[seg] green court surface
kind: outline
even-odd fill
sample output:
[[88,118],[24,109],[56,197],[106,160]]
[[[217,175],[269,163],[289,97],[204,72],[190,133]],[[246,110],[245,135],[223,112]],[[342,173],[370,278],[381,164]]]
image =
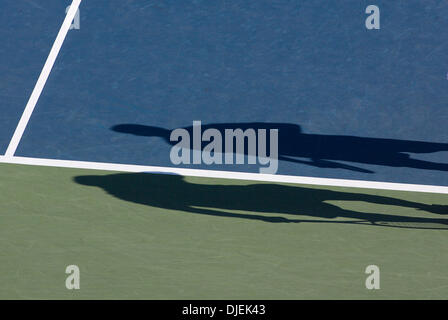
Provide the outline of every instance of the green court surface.
[[[140,174],[2,164],[0,168],[0,299],[444,299],[448,297],[448,195],[348,188],[263,183],[244,181],[183,177],[174,175]],[[65,286],[65,267],[74,264],[79,266],[81,274],[81,290],[67,290]],[[365,267],[374,264],[381,270],[381,289],[368,291],[365,286]]]

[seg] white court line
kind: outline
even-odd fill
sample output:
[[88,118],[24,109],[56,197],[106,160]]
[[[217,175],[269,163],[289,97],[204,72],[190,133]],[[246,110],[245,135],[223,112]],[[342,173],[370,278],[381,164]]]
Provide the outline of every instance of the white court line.
[[73,0],[73,1],[58,34],[50,52],[30,97],[16,129],[7,149],[4,157],[13,157],[19,144],[25,130],[32,114],[41,94],[58,55],[73,20],[82,0]]
[[73,20],[82,0],[73,0],[70,8],[62,25],[28,102],[4,156],[0,156],[0,163],[6,163],[69,168],[88,169],[128,172],[148,172],[171,173],[187,176],[214,178],[220,178],[255,181],[289,183],[327,186],[348,187],[403,191],[438,193],[448,194],[448,187],[438,186],[381,182],[354,180],[319,178],[297,176],[277,175],[221,171],[177,168],[135,165],[62,160],[32,158],[22,157],[14,157],[16,150],[52,69]]
[[254,181],[284,183],[289,183],[313,185],[375,189],[401,191],[422,192],[433,193],[448,194],[448,187],[428,185],[406,184],[382,182],[355,180],[319,178],[299,176],[277,175],[253,173],[236,172],[209,170],[151,166],[105,163],[81,161],[62,160],[20,157],[9,157],[0,156],[0,163],[7,163],[29,165],[57,167],[113,171],[128,172],[142,172],[165,173],[178,174],[184,176],[189,176],[211,178],[219,178]]

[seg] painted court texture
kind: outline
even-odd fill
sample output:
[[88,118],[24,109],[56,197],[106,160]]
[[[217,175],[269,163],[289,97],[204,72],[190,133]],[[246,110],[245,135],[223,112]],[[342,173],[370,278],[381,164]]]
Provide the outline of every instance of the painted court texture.
[[[81,1],[81,29],[69,30],[13,158],[0,158],[0,174],[0,298],[264,298],[268,299],[335,298],[446,298],[447,293],[448,185],[448,39],[443,31],[448,29],[448,4],[444,1],[376,1],[381,11],[381,30],[365,29],[367,1],[172,1]],[[2,44],[0,48],[0,154],[4,156],[63,22],[69,1],[3,1],[0,6]],[[279,129],[279,176],[257,176],[258,165],[173,165],[170,161],[169,131],[180,127],[190,130],[194,120],[200,120],[205,128]],[[72,263],[81,267],[81,289],[75,292],[65,289],[65,267]],[[377,264],[381,270],[381,290],[371,292],[364,287],[366,265]],[[411,192],[390,183],[418,186],[408,189],[433,192]],[[172,174],[148,174],[140,171]]]

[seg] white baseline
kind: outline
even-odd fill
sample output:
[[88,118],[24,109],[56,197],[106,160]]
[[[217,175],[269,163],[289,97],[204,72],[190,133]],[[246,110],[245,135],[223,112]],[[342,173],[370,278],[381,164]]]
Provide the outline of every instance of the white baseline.
[[41,94],[74,18],[82,0],[73,0],[47,59],[35,86],[4,156],[0,156],[0,163],[5,163],[29,165],[86,169],[128,172],[145,172],[178,174],[184,176],[189,176],[211,178],[220,178],[255,181],[265,182],[288,183],[327,186],[348,187],[404,191],[448,194],[448,187],[427,185],[393,183],[357,180],[335,179],[280,175],[223,171],[192,169],[165,167],[135,165],[79,161],[18,157],[14,156],[21,139]]
[[359,188],[389,190],[433,193],[448,194],[448,187],[431,185],[406,184],[396,183],[357,180],[339,179],[319,178],[311,177],[267,174],[236,172],[209,170],[151,166],[107,163],[81,161],[63,160],[21,157],[8,157],[0,156],[0,163],[7,163],[29,165],[86,169],[126,172],[144,172],[155,173],[176,174],[184,176],[189,176],[209,178],[219,178],[267,182],[303,184],[312,185]]

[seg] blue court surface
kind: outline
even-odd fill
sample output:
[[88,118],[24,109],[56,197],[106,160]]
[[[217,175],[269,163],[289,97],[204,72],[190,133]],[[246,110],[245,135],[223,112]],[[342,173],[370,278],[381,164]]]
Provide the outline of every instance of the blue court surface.
[[[168,140],[171,129],[190,128],[195,120],[201,121],[204,128],[279,129],[279,155],[278,174],[286,175],[448,186],[448,19],[448,2],[435,0],[418,0],[374,1],[381,11],[381,29],[367,31],[365,9],[372,2],[359,0],[331,1],[264,0],[252,1],[169,0],[163,1],[139,0],[84,0],[80,7],[80,28],[69,31],[15,155],[25,157],[248,172],[259,172],[259,165],[175,165],[169,160],[172,143]],[[0,5],[1,27],[0,68],[1,80],[0,154],[4,154],[63,21],[69,1],[52,0],[34,1],[3,0]]]

